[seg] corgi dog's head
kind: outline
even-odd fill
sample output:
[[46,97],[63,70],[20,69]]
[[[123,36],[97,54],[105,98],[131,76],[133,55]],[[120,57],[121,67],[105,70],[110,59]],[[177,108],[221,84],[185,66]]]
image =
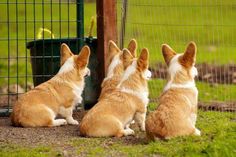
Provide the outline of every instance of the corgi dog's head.
[[130,59],[132,59],[136,57],[136,55],[137,43],[135,39],[132,39],[129,44],[128,46],[129,52],[123,53],[124,52],[120,50],[114,42],[110,40],[109,43],[109,54],[107,61],[109,65],[107,72],[107,75],[103,82],[101,87],[103,88],[107,88],[105,86],[110,89],[116,87],[122,76],[124,71],[131,62]]
[[184,53],[177,54],[169,45],[165,44],[162,45],[162,51],[164,59],[168,67],[168,81],[167,85],[164,90],[167,90],[172,87],[171,86],[175,87],[182,86],[188,88],[188,86],[190,87],[195,86],[194,80],[195,76],[197,76],[198,73],[197,70],[194,65],[195,65],[197,48],[195,43],[194,42],[190,42],[187,46],[187,47]]
[[90,49],[87,45],[83,47],[78,55],[74,55],[71,51],[69,47],[64,43],[61,46],[60,51],[60,55],[61,55],[60,59],[60,63],[61,67],[58,73],[59,76],[63,77],[63,79],[69,78],[75,81],[78,81],[83,80],[84,77],[88,75],[90,75],[90,71],[87,67],[89,60],[90,53]]
[[[135,95],[141,98],[145,103],[146,105],[148,102],[148,88],[147,79],[148,81],[151,77],[151,73],[148,69],[149,63],[149,53],[148,49],[144,48],[145,49],[142,49],[141,53],[138,59],[132,59],[130,58],[131,63],[125,70],[121,80],[117,87],[121,89],[121,91],[134,94]],[[125,49],[123,51],[124,55],[126,52],[128,55],[129,50]]]
[[110,90],[114,90],[120,81],[124,71],[130,64],[131,63],[131,59],[135,58],[136,56],[137,43],[135,39],[132,39],[129,44],[127,48],[131,51],[123,53],[114,42],[110,40],[109,43],[109,56],[107,56],[107,61],[109,65],[107,72],[106,78],[103,81],[101,87],[102,89],[99,100],[100,99],[105,95],[105,94],[110,92]]
[[[128,62],[125,61],[128,61],[124,58],[127,57],[123,55],[123,53],[118,47],[111,39],[109,42],[109,53],[107,58],[107,62],[109,66],[108,65],[107,75],[105,79],[105,80],[109,79],[113,77],[113,75],[119,75],[119,76],[123,74],[124,69],[128,66]],[[136,55],[137,43],[135,39],[132,39],[129,44],[128,47],[128,48],[130,52],[133,57],[133,58],[137,56]]]

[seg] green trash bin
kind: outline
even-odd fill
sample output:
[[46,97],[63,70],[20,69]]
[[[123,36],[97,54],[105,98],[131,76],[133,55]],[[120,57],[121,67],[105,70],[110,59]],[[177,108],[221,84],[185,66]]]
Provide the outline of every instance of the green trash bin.
[[[32,69],[34,87],[50,79],[51,78],[59,71],[60,67],[60,44],[65,43],[69,46],[73,53],[79,53],[80,50],[78,44],[79,46],[79,39],[74,38],[76,39],[41,39],[33,41],[27,43],[27,49],[30,49],[30,53]],[[85,84],[86,82],[85,88],[83,94],[83,104],[85,109],[88,109],[92,107],[97,101],[99,89],[100,85],[98,79],[98,75],[97,71],[98,63],[96,52],[97,46],[97,39],[95,38],[85,38],[84,41],[84,45],[88,45],[90,47],[91,51],[88,68],[90,69],[91,73],[91,75],[85,79]]]

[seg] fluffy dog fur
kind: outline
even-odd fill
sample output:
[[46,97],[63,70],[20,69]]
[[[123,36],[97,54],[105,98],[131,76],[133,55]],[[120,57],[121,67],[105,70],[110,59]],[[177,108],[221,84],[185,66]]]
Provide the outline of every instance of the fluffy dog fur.
[[111,92],[106,94],[106,96],[102,97],[98,103],[88,112],[82,120],[80,126],[80,133],[82,136],[97,137],[114,136],[118,137],[130,135],[134,134],[134,131],[127,127],[132,121],[134,118],[141,128],[144,132],[145,128],[146,107],[148,103],[148,91],[147,80],[150,76],[150,71],[148,71],[148,64],[149,54],[147,49],[143,49],[140,56],[138,60],[133,58],[128,49],[123,49],[123,56],[126,56],[124,60],[124,65],[129,65],[125,71],[116,89]]
[[[108,94],[114,90],[120,81],[124,71],[129,64],[130,63],[129,60],[130,58],[129,54],[125,53],[123,56],[123,53],[117,46],[113,41],[109,41],[109,52],[107,58],[108,58],[107,61],[109,65],[106,76],[103,81],[101,87],[102,88],[99,100],[107,94]],[[133,57],[134,59],[136,56],[137,43],[135,39],[132,39],[128,45],[128,49]]]
[[155,111],[149,115],[146,121],[146,128],[147,136],[151,139],[166,139],[178,136],[189,135],[193,134],[200,136],[200,132],[195,126],[196,121],[197,117],[197,107],[198,91],[195,85],[194,77],[197,75],[197,69],[194,67],[196,58],[196,53],[197,49],[194,42],[190,42],[188,45],[184,54],[177,54],[166,44],[162,45],[162,51],[165,61],[168,66],[168,82],[164,89],[162,94],[159,99],[159,105]]
[[[88,46],[84,46],[81,51],[79,55],[73,55],[69,48],[66,44],[61,44],[61,67],[59,71],[53,78],[46,82],[36,87],[30,91],[21,96],[17,102],[15,103],[11,117],[12,124],[15,126],[32,127],[44,127],[59,126],[67,124],[79,125],[77,121],[73,119],[72,114],[74,108],[77,103],[81,103],[82,99],[81,95],[84,88],[84,76],[88,75],[90,71],[87,67],[88,62],[90,54],[90,50]],[[55,119],[58,114],[66,119]]]

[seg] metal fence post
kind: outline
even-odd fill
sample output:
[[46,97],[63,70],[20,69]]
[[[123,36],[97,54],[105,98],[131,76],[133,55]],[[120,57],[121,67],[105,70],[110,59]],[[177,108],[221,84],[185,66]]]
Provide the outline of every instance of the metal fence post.
[[77,38],[79,39],[78,48],[79,49],[81,49],[83,45],[84,33],[84,0],[77,0],[76,2],[76,6],[77,20],[76,25],[77,23]]

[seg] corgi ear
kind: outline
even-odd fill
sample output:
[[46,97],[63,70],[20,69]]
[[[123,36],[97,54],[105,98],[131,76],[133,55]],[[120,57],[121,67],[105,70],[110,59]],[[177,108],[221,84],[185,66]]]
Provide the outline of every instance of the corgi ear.
[[182,65],[187,68],[189,68],[193,66],[195,62],[196,58],[196,54],[197,50],[196,44],[194,42],[190,42],[187,47],[184,54],[182,54],[184,55],[180,57],[179,60],[181,64]]
[[148,69],[149,59],[149,52],[147,48],[145,48],[141,50],[141,52],[140,56],[137,61],[137,65],[140,70],[143,71],[147,69]]
[[124,48],[126,49],[123,49],[122,53],[123,51],[122,57],[124,68],[125,70],[132,62],[134,57],[133,56],[128,49]]
[[176,54],[176,52],[169,46],[170,45],[164,44],[162,46],[162,53],[165,61],[168,66],[171,60]]
[[129,42],[128,47],[128,49],[131,53],[133,57],[136,57],[137,55],[137,51],[136,53],[137,47],[137,41],[134,39],[133,39]]
[[79,68],[85,68],[87,65],[89,61],[90,52],[90,48],[88,46],[84,46],[81,50],[76,60],[76,63]]
[[61,44],[60,53],[60,65],[62,66],[68,58],[70,58],[73,54],[70,49],[67,45],[68,44],[63,43]]
[[106,65],[107,63],[106,67],[108,67],[112,61],[114,56],[121,52],[121,51],[115,43],[115,41],[114,43],[111,39],[108,44],[108,53],[106,55],[107,60]]
[[108,55],[112,54],[111,55],[113,54],[114,55],[120,52],[121,51],[115,43],[114,41],[110,40],[108,44],[109,48],[109,54]]

